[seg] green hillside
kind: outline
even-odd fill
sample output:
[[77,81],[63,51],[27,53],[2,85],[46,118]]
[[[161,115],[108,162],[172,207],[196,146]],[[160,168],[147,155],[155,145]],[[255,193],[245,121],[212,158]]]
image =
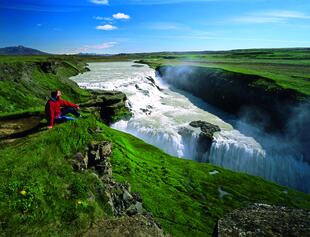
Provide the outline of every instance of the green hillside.
[[[130,135],[110,128],[93,115],[82,111],[85,116],[81,119],[56,126],[52,130],[40,129],[31,135],[13,140],[0,139],[0,236],[80,236],[99,220],[115,218],[107,207],[107,202],[103,194],[108,185],[97,178],[96,171],[89,169],[82,171],[75,171],[71,165],[76,153],[83,150],[92,141],[106,140],[112,142],[113,146],[111,159],[113,176],[117,181],[130,183],[133,192],[139,192],[143,200],[143,207],[153,215],[156,221],[160,223],[165,232],[177,236],[211,236],[218,219],[235,208],[245,207],[254,202],[289,206],[310,210],[310,195],[279,186],[260,178],[227,170],[208,164],[203,164],[170,156],[158,149]],[[8,61],[1,59],[1,67],[10,71],[6,80],[0,80],[1,86],[0,92],[1,104],[1,118],[10,123],[8,112],[14,112],[14,119],[28,110],[32,110],[37,107],[41,108],[44,103],[44,95],[56,87],[64,91],[68,99],[76,101],[83,101],[89,96],[89,92],[78,88],[75,83],[68,81],[68,77],[83,70],[83,64],[77,59],[69,61],[60,59],[56,60],[55,72],[44,71],[40,65],[48,58],[41,57],[28,61],[12,58]],[[22,91],[14,97],[13,88],[15,92]],[[18,69],[21,62],[23,70]],[[43,119],[40,124],[46,125]],[[23,77],[25,70],[27,77]]]

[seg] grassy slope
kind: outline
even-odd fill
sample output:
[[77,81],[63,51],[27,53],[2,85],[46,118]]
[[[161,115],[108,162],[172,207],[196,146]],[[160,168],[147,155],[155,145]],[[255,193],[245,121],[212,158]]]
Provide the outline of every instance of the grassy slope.
[[[74,83],[67,78],[83,71],[82,63],[81,65],[70,58],[60,59],[55,58],[50,59],[45,56],[29,57],[16,57],[0,56],[0,71],[2,79],[0,81],[0,113],[9,113],[27,110],[37,110],[42,109],[52,90],[59,89],[63,92],[64,98],[73,101],[78,102],[89,95],[89,93],[81,89]],[[50,61],[58,63],[55,73],[44,73],[38,64],[40,61]]]
[[[112,141],[114,145],[112,158],[114,175],[117,180],[130,182],[134,191],[140,192],[144,201],[145,208],[153,213],[155,217],[162,225],[166,231],[176,236],[209,236],[217,219],[233,208],[245,206],[249,203],[256,202],[273,203],[310,209],[310,196],[290,189],[287,195],[283,192],[284,188],[256,177],[232,172],[207,164],[202,164],[172,157],[132,136],[112,129],[90,118],[56,126],[53,130],[43,131],[14,143],[0,147],[0,235],[5,236],[27,235],[48,236],[69,236],[79,234],[97,219],[110,217],[100,194],[105,188],[91,172],[77,173],[72,170],[70,160],[76,152],[84,148],[89,141],[95,139],[107,139]],[[65,76],[58,77],[40,72],[37,76],[33,75],[34,83],[33,91],[40,88],[51,88],[51,83],[57,83],[57,86],[65,86]],[[26,101],[34,96],[25,91],[24,97],[18,97],[18,103],[25,103],[25,109],[33,110],[33,104]],[[233,195],[219,199],[219,187]],[[103,129],[103,134],[93,134],[90,129],[100,125]],[[61,75],[71,76],[71,67],[65,67]],[[19,89],[19,85],[13,81],[6,85]],[[221,172],[213,176],[207,173],[216,169]],[[12,61],[23,61],[26,59],[12,58]],[[6,97],[6,103],[12,103],[11,98]],[[42,57],[35,57],[30,60],[42,60]],[[73,95],[68,98],[78,98],[78,94]],[[26,196],[20,193],[26,190]],[[80,94],[86,93],[79,89]],[[73,68],[78,64],[73,63]],[[24,84],[20,84],[21,90]]]
[[[193,161],[185,160],[169,156],[158,149],[132,136],[112,129],[104,126],[103,137],[112,141],[114,145],[112,164],[115,178],[121,181],[129,181],[132,185],[133,190],[141,193],[147,210],[152,212],[155,218],[161,223],[165,230],[175,236],[209,236],[212,232],[217,219],[227,212],[236,208],[247,206],[249,203],[258,202],[306,208],[310,209],[310,196],[302,193],[291,190],[286,195],[283,191],[287,189],[266,181],[260,178],[230,171],[205,163],[201,164]],[[219,198],[219,188],[232,194],[223,198]],[[211,175],[208,173],[215,170],[219,171],[219,174]]]
[[[44,131],[32,136],[31,138],[25,138],[14,144],[1,147],[0,160],[0,224],[0,236],[64,236],[76,234],[87,227],[94,219],[105,216],[104,206],[100,198],[95,198],[99,190],[103,190],[103,186],[91,172],[81,173],[74,172],[71,166],[70,160],[78,149],[83,149],[92,138],[88,128],[95,124],[88,121],[79,121],[78,123],[74,123],[60,125],[49,131]],[[26,195],[21,194],[22,190],[26,191]],[[80,204],[76,203],[79,201],[83,202]]]
[[[208,164],[202,164],[192,161],[172,157],[132,136],[112,129],[90,117],[90,118],[60,125],[49,131],[44,131],[13,144],[1,148],[0,159],[0,208],[1,232],[3,236],[31,235],[44,236],[53,236],[76,235],[89,227],[90,223],[101,218],[110,218],[105,208],[105,203],[100,194],[104,189],[104,184],[100,183],[91,171],[80,173],[74,172],[71,166],[70,160],[76,152],[84,148],[89,141],[95,139],[99,140],[105,139],[113,141],[113,156],[112,160],[114,176],[117,180],[131,183],[133,191],[140,192],[144,201],[145,208],[153,213],[154,217],[161,223],[165,231],[176,236],[208,236],[212,233],[216,220],[232,209],[244,206],[252,202],[272,203],[310,209],[310,196],[290,189],[287,195],[283,192],[285,188],[252,176],[233,172]],[[233,195],[219,198],[219,187]],[[91,129],[95,130],[97,125],[103,128],[102,134],[92,134]],[[211,175],[207,172],[217,170],[219,174]],[[21,194],[22,189],[27,192],[26,196]]]
[[310,49],[271,49],[267,50],[244,50],[220,52],[196,53],[165,53],[154,55],[149,55],[143,60],[153,67],[166,64],[172,65],[179,64],[194,65],[206,67],[213,67],[220,68],[235,72],[257,75],[272,79],[275,83],[281,87],[295,90],[306,96],[310,96],[310,71],[309,67],[310,63]]

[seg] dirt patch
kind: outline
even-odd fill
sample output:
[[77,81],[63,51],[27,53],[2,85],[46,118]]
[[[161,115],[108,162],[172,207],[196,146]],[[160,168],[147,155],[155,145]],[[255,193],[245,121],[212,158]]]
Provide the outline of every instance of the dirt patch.
[[42,117],[40,116],[29,116],[31,117],[15,119],[7,120],[0,121],[0,140],[13,139],[20,138],[32,133],[37,130],[41,127],[41,123]]

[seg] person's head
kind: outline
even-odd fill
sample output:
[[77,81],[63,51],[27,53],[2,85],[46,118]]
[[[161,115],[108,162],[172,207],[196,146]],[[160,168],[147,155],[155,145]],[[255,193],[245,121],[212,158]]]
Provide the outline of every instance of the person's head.
[[56,90],[52,92],[51,91],[51,96],[52,98],[57,100],[60,99],[61,95],[61,91],[60,90]]

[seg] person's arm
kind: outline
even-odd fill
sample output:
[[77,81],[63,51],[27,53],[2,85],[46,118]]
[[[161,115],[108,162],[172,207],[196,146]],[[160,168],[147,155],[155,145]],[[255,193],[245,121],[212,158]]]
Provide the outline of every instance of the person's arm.
[[65,107],[70,107],[77,108],[78,110],[79,106],[75,104],[65,100],[60,100],[60,106]]

